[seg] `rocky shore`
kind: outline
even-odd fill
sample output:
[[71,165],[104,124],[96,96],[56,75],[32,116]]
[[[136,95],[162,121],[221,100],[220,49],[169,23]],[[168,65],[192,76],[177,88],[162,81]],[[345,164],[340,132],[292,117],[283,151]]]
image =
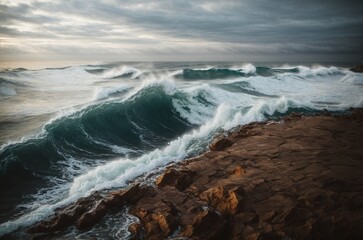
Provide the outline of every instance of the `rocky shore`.
[[351,114],[343,116],[331,116],[327,112],[319,116],[304,116],[293,114],[283,118],[277,122],[251,123],[216,139],[210,146],[210,150],[195,158],[184,161],[167,168],[162,175],[158,177],[154,186],[136,184],[126,189],[111,192],[105,196],[96,193],[58,211],[52,218],[28,229],[28,233],[33,234],[56,232],[73,225],[80,229],[88,229],[99,222],[108,212],[120,210],[126,206],[130,207],[130,213],[138,217],[140,221],[129,226],[133,239],[288,239],[362,239],[363,233],[363,109],[354,109]]
[[363,73],[363,64],[359,64],[361,65],[358,65],[354,67],[350,68],[350,69],[352,72]]

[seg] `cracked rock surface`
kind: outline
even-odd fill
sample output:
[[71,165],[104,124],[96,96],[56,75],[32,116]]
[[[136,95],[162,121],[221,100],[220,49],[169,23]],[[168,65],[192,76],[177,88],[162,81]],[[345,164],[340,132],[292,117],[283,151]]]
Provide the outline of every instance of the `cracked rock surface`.
[[[87,227],[97,223],[84,219],[89,216],[96,221],[107,213],[107,209],[123,206],[130,206],[130,213],[138,217],[140,222],[129,227],[134,239],[255,239],[362,239],[363,233],[363,110],[357,108],[350,116],[329,116],[325,114],[321,116],[308,117],[297,115],[290,115],[278,123],[252,123],[230,133],[222,140],[215,141],[216,147],[211,146],[209,151],[195,158],[181,162],[170,167],[157,179],[155,187],[135,185],[128,189],[111,193],[102,199],[97,194],[91,207],[89,201],[83,200],[87,206],[77,208],[81,203],[65,208],[74,212],[76,216],[59,214],[51,221],[32,227],[29,232],[47,231],[47,223],[50,230],[58,230],[65,225],[63,218],[71,219],[73,225]],[[56,225],[57,220],[61,226]]]

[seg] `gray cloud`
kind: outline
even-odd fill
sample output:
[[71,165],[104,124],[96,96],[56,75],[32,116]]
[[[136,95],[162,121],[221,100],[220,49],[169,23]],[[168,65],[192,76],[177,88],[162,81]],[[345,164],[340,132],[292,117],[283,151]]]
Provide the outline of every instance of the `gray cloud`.
[[284,60],[303,58],[314,61],[318,55],[320,60],[341,61],[361,61],[363,54],[363,31],[361,31],[363,20],[361,12],[363,1],[350,1],[330,0],[316,1],[310,0],[300,1],[282,0],[270,1],[264,0],[226,1],[216,1],[166,0],[162,1],[130,0],[118,1],[114,0],[90,1],[73,0],[63,1],[29,1],[17,4],[3,3],[0,7],[0,40],[2,44],[0,54],[6,50],[6,56],[11,59],[12,48],[15,56],[38,53],[47,55],[49,59],[55,56],[67,59],[81,58],[99,60],[128,60],[132,58],[155,60],[178,60],[182,59],[195,60],[226,60],[237,59],[254,61],[254,58]]

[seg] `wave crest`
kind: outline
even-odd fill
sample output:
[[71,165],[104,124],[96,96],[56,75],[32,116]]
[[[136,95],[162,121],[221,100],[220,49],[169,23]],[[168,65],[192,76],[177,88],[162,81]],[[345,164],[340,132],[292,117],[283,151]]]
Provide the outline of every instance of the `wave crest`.
[[118,67],[109,69],[104,71],[101,76],[101,77],[106,78],[118,78],[129,77],[134,79],[139,77],[142,73],[143,72],[133,67],[125,65]]

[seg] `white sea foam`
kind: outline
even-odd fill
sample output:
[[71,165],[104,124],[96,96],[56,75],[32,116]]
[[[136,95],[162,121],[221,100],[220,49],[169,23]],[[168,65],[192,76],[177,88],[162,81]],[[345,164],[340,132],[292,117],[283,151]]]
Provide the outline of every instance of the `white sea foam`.
[[[173,98],[173,106],[180,115],[191,123],[200,125],[200,127],[176,139],[163,148],[154,150],[135,159],[122,158],[96,166],[90,170],[88,166],[78,171],[79,165],[75,158],[66,166],[72,174],[81,174],[70,183],[66,183],[61,186],[59,191],[52,189],[51,194],[56,195],[62,193],[67,193],[62,200],[51,205],[48,199],[42,200],[40,204],[29,207],[32,211],[14,220],[0,224],[0,236],[13,231],[20,227],[28,226],[51,215],[56,208],[65,205],[91,193],[96,190],[127,186],[128,182],[136,177],[163,166],[173,161],[179,161],[190,155],[205,149],[207,143],[212,137],[214,133],[221,129],[228,130],[238,125],[256,121],[261,121],[265,119],[265,114],[271,115],[276,112],[285,113],[290,106],[299,107],[308,107],[316,109],[320,107],[310,103],[314,101],[333,101],[339,103],[334,107],[339,110],[352,106],[358,107],[363,106],[362,90],[360,86],[361,80],[360,75],[349,74],[343,69],[332,67],[315,67],[311,68],[299,66],[299,73],[291,73],[270,77],[252,76],[248,78],[233,79],[233,82],[248,81],[252,88],[261,93],[279,96],[279,98],[267,98],[238,93],[232,93],[207,84],[182,83],[182,87],[171,77],[179,73],[169,73],[158,76],[154,74],[143,75],[141,83],[130,91],[121,101],[125,101],[144,89],[155,86],[161,86],[166,94],[173,96],[177,94],[184,94],[185,98]],[[129,149],[105,144],[114,152],[127,155]],[[80,117],[75,114],[80,109],[74,109],[68,113],[64,113],[55,118],[51,122],[63,117]],[[116,88],[104,88],[99,89],[99,96],[110,96]],[[252,75],[256,68],[252,66],[246,65],[238,68]],[[72,76],[71,72],[75,73],[79,70],[62,70]],[[227,80],[222,83],[231,83]],[[121,85],[119,91],[123,91]]]
[[157,149],[134,160],[128,159],[119,159],[94,168],[86,173],[74,179],[69,191],[68,197],[61,201],[50,205],[45,204],[28,214],[24,215],[18,219],[4,223],[0,225],[0,236],[13,231],[19,227],[24,226],[28,226],[52,214],[53,210],[59,207],[76,200],[80,197],[88,195],[97,190],[126,186],[127,182],[158,167],[164,166],[173,161],[180,161],[195,151],[197,146],[193,145],[197,142],[204,142],[212,137],[213,133],[220,129],[228,130],[240,124],[245,124],[252,121],[260,121],[265,119],[263,113],[271,114],[276,111],[281,112],[285,112],[288,108],[286,98],[274,99],[269,102],[260,102],[252,107],[244,114],[227,104],[221,104],[217,109],[214,117],[199,128],[171,142],[168,146],[163,149]]
[[254,65],[250,64],[247,64],[243,66],[241,70],[241,72],[245,73],[246,74],[252,74],[256,73],[256,67]]
[[156,76],[153,74],[149,74],[148,76],[144,77],[141,83],[137,86],[132,89],[125,97],[125,99],[128,99],[134,96],[139,92],[143,90],[151,87],[158,86],[162,87],[164,91],[167,95],[171,95],[175,93],[177,89],[177,88],[174,81],[168,74],[166,75],[162,75]]
[[359,108],[363,108],[363,97],[360,97],[359,99],[354,106],[354,107]]
[[105,88],[103,88],[97,87],[94,93],[94,97],[92,97],[96,100],[99,100],[107,98],[111,95],[114,94],[124,92],[130,89],[131,87],[131,86],[124,84],[121,85],[116,87],[109,88],[111,87]]
[[309,77],[322,76],[326,75],[341,74],[345,71],[338,68],[333,66],[329,67],[315,66],[311,67],[311,68],[303,66],[298,66],[299,74],[305,77]]
[[129,74],[131,74],[131,78],[135,78],[139,77],[142,73],[143,72],[133,67],[125,65],[123,65],[118,67],[109,69],[104,72],[101,76],[104,78],[111,78],[120,77]]
[[209,70],[215,68],[215,67],[210,65],[206,65],[203,67],[199,67],[187,68],[189,69],[197,71],[204,71]]
[[285,97],[280,99],[274,99],[268,102],[262,101],[252,107],[248,112],[244,114],[227,104],[221,104],[217,109],[214,117],[203,125],[198,129],[179,138],[171,142],[168,146],[163,149],[157,149],[134,160],[124,159],[117,160],[98,167],[75,179],[70,190],[70,196],[77,195],[87,195],[94,191],[109,188],[126,186],[127,182],[136,177],[153,170],[158,167],[163,166],[173,161],[180,161],[196,150],[190,147],[194,141],[210,139],[215,131],[219,129],[228,130],[240,124],[245,124],[252,121],[260,121],[265,119],[263,114],[266,113],[271,115],[275,112],[286,112],[288,108],[288,102]]
[[80,85],[85,83],[83,82],[89,82],[90,79],[95,79],[92,74],[88,73],[84,68],[77,66],[70,67],[59,69],[45,69],[34,71],[26,71],[21,74],[28,78],[34,83],[42,84],[47,86],[48,85],[62,85],[65,87],[68,85]]
[[234,107],[250,105],[252,102],[250,98],[240,94],[236,93],[229,92],[218,88],[212,87],[207,84],[203,84],[191,87],[182,91],[186,93],[186,99],[173,99],[173,105],[176,110],[180,115],[182,117],[192,124],[200,125],[204,123],[213,116],[217,107],[221,104],[228,102],[228,104]]
[[0,237],[1,237],[16,230],[20,227],[30,226],[31,225],[41,220],[46,218],[52,214],[56,208],[58,208],[72,202],[77,200],[77,196],[75,194],[73,197],[69,197],[64,199],[65,200],[60,201],[55,204],[44,204],[40,206],[35,210],[23,215],[17,219],[0,224]]
[[229,69],[242,72],[242,73],[247,74],[255,74],[256,72],[256,68],[253,64],[249,63],[247,64],[245,64],[241,66],[235,65],[236,66],[231,66]]
[[340,80],[341,82],[355,85],[361,85],[362,88],[363,86],[363,78],[362,74],[358,73],[355,73],[351,72],[346,75]]

